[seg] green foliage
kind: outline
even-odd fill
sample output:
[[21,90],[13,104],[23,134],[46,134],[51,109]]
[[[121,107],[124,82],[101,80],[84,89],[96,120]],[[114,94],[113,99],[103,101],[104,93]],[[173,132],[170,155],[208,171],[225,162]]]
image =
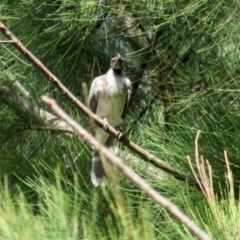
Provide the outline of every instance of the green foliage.
[[[2,204],[0,221],[1,239],[23,239],[27,238],[34,239],[116,239],[176,239],[185,234],[186,230],[182,229],[177,222],[174,223],[180,231],[173,233],[169,223],[173,221],[166,213],[138,191],[131,192],[128,190],[109,185],[109,188],[104,188],[100,191],[84,190],[75,176],[73,181],[69,181],[56,170],[50,179],[40,177],[30,178],[26,178],[25,184],[31,188],[37,195],[37,200],[34,205],[30,200],[25,198],[21,190],[12,199],[9,193],[6,180],[4,189],[2,187],[1,200]],[[190,234],[186,239],[193,239]],[[163,219],[166,215],[167,222]],[[137,200],[135,203],[133,199]]]
[[[133,81],[133,94],[128,115],[123,128],[131,139],[148,151],[182,172],[192,175],[185,155],[195,156],[194,143],[196,134],[199,129],[202,133],[199,144],[200,152],[209,162],[213,170],[214,200],[210,205],[208,197],[204,198],[202,193],[192,185],[177,180],[142,161],[118,144],[124,153],[129,156],[125,161],[140,173],[155,188],[189,214],[197,224],[209,233],[213,239],[236,239],[239,224],[237,218],[239,211],[239,117],[238,110],[240,106],[239,97],[239,15],[237,11],[239,1],[203,1],[143,0],[139,1],[53,0],[0,0],[0,18],[13,34],[61,80],[65,86],[83,102],[86,103],[88,88],[92,79],[108,70],[110,58],[119,53],[125,58],[126,75]],[[140,192],[120,174],[114,171],[117,187],[110,185],[103,189],[93,189],[89,178],[91,155],[91,148],[71,133],[55,129],[52,122],[47,123],[37,114],[27,112],[20,97],[24,98],[31,106],[47,110],[40,100],[40,95],[51,95],[74,118],[85,127],[89,128],[89,121],[33,66],[10,44],[0,43],[0,152],[1,198],[0,235],[2,239],[169,239],[194,239],[192,235],[176,220]],[[229,189],[225,177],[226,167],[223,155],[223,150],[227,150],[233,175],[233,188]],[[21,83],[28,95],[16,84]],[[0,40],[6,40],[2,34]]]

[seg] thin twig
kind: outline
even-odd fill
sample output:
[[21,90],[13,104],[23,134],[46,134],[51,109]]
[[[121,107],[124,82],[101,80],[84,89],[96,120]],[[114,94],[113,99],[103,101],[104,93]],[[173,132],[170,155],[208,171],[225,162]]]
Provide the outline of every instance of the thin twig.
[[[32,130],[39,131],[43,131],[54,132],[52,133],[57,132],[61,132],[68,133],[72,134],[72,133],[71,129],[66,129],[68,128],[64,129],[63,127],[59,128],[57,128],[59,127],[55,125],[52,127],[36,126],[32,127],[32,126],[27,127],[18,129],[14,132],[17,133],[18,133],[31,130],[32,132]],[[41,118],[40,115],[39,118]],[[46,120],[48,121],[47,118]]]
[[228,151],[224,150],[224,158],[226,163],[227,171],[227,177],[229,184],[230,190],[233,190],[233,180],[232,173],[229,162],[227,154],[227,152]]
[[91,41],[88,43],[92,43],[107,40],[105,39],[110,39],[118,37],[127,35],[128,33],[123,32],[131,28],[127,27],[125,27],[125,28],[118,31],[110,35],[103,38],[99,38]]
[[[0,21],[0,31],[9,39],[16,42],[12,45],[18,50],[36,67],[45,75],[47,79],[59,89],[69,100],[89,118],[93,119],[99,127],[104,127],[104,121],[92,112],[85,106],[61,83],[59,79],[46,68],[43,63],[32,54],[13,34],[8,30],[4,24]],[[146,161],[147,161],[169,173],[177,179],[183,181],[187,181],[197,186],[195,181],[190,177],[184,173],[174,168],[158,158],[149,153],[139,146],[123,136],[118,140],[121,142],[139,156]],[[108,127],[107,132],[116,138],[118,138],[119,134],[117,130],[111,126]]]
[[11,43],[15,43],[15,41],[13,40],[0,40],[0,44],[6,44]]
[[209,91],[225,92],[240,92],[240,89],[222,89],[210,88],[205,89]]
[[191,231],[193,235],[202,240],[210,240],[210,237],[202,230],[184,213],[180,210],[178,206],[171,202],[160,194],[153,188],[142,178],[135,172],[121,161],[122,160],[114,155],[105,147],[101,144],[90,134],[81,126],[75,121],[66,114],[57,104],[54,100],[48,97],[44,96],[43,95],[42,99],[53,111],[57,116],[68,124],[82,139],[104,155],[107,161],[113,164],[133,183],[146,194],[151,198],[156,201],[159,205],[163,207],[170,213],[174,216]]
[[195,25],[190,28],[190,30],[192,30],[197,27],[200,23],[206,21],[213,12],[217,10],[215,9],[219,9],[217,8],[219,7],[221,3],[217,3],[219,4],[213,9],[206,14],[206,16],[205,16],[201,19],[200,20],[200,21],[195,24]]
[[9,77],[9,78],[13,83],[13,85],[17,87],[21,92],[24,96],[24,97],[29,98],[30,95],[28,91],[16,78],[10,71],[6,70],[4,70],[3,73]]
[[[156,67],[147,67],[143,66],[145,67],[140,67],[140,69],[138,69],[135,71],[127,72],[127,76],[131,75],[135,75],[141,73],[143,73],[145,71],[154,69]],[[144,64],[146,65],[145,62]]]
[[220,27],[218,27],[218,29],[214,32],[211,34],[215,34],[219,32],[226,24],[232,20],[234,16],[238,9],[238,7],[236,7],[225,22],[223,24],[222,23]]
[[199,158],[198,141],[200,134],[200,130],[198,130],[195,140],[195,158],[197,162]]
[[197,133],[195,140],[195,161],[198,173],[198,175],[196,172],[193,167],[191,160],[189,156],[187,156],[190,167],[194,175],[194,176],[198,183],[203,193],[206,197],[210,204],[213,204],[214,200],[214,190],[212,176],[212,170],[211,166],[208,161],[209,160],[204,160],[203,156],[201,156],[199,155],[199,151],[198,142],[200,134],[200,129]]

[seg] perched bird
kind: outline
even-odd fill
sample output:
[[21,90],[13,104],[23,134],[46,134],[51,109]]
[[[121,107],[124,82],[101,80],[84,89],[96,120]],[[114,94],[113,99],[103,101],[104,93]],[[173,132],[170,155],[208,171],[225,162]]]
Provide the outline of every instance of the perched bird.
[[[126,114],[127,109],[129,101],[131,94],[131,83],[129,79],[125,77],[123,66],[124,59],[119,55],[111,59],[109,71],[105,74],[95,78],[91,85],[89,96],[89,104],[91,111],[97,115],[104,120],[105,124],[104,128],[107,129],[108,125],[109,124],[117,129],[121,125]],[[106,182],[104,169],[99,153],[94,149],[92,166],[91,173],[91,180],[94,186],[97,187],[102,184],[104,185]],[[95,126],[94,137],[101,143],[110,148],[113,144],[111,136],[103,129],[99,127]]]

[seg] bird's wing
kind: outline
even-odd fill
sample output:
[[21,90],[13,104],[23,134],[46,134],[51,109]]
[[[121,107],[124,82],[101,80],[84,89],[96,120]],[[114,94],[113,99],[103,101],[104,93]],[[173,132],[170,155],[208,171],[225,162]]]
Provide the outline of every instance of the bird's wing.
[[131,96],[132,90],[131,82],[127,77],[125,82],[126,84],[127,94],[124,110],[122,115],[122,119],[124,119],[126,115],[128,107],[129,101]]
[[89,94],[89,106],[92,112],[95,113],[96,113],[98,98],[98,80],[100,79],[96,78],[95,78],[92,83],[91,86]]

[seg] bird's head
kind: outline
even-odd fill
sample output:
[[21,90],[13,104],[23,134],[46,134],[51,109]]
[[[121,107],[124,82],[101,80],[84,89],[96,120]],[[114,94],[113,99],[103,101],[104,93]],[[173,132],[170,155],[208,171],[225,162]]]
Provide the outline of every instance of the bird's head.
[[123,63],[124,61],[122,57],[118,54],[118,56],[111,59],[111,68],[114,70],[123,70]]

